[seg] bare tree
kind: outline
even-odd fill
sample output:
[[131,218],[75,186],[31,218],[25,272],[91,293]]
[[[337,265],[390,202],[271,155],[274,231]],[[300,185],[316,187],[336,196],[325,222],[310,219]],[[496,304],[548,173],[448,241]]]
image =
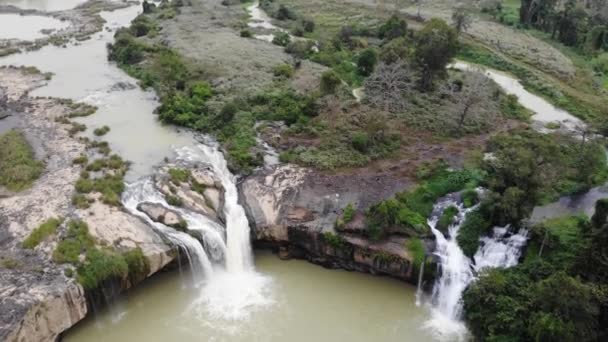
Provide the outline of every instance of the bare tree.
[[398,62],[389,64],[381,63],[372,74],[371,76],[367,78],[364,85],[365,89],[365,99],[371,104],[381,108],[386,112],[399,112],[404,110],[407,106],[407,95],[415,88],[417,80],[416,73],[406,63]]
[[479,105],[481,105],[488,96],[488,90],[493,86],[487,77],[482,72],[470,72],[465,74],[465,81],[462,83],[451,83],[444,86],[441,90],[450,100],[447,113],[448,124],[454,128],[455,132],[459,135],[463,133],[465,126],[481,126],[489,123],[493,119],[486,116],[492,113],[476,110]]
[[417,7],[417,17],[420,18],[421,18],[421,8],[423,0],[415,0]]
[[452,23],[459,36],[463,32],[467,31],[469,27],[470,27],[472,23],[472,19],[470,15],[462,6],[457,6],[454,10],[452,14]]

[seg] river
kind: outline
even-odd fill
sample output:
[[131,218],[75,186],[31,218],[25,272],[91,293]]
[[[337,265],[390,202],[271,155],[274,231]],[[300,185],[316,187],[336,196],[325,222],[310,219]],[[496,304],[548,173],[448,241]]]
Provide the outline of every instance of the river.
[[[188,341],[310,341],[433,341],[438,337],[425,327],[433,315],[427,306],[416,307],[415,287],[392,279],[344,271],[330,270],[301,261],[282,261],[267,252],[258,252],[252,261],[248,241],[248,229],[228,230],[227,253],[221,267],[208,261],[200,261],[203,281],[192,283],[193,276],[185,269],[158,274],[125,295],[109,308],[96,313],[65,333],[63,341],[127,341],[136,340],[159,341],[173,340]],[[92,39],[67,47],[47,46],[39,50],[0,58],[0,64],[35,66],[54,75],[47,85],[34,91],[32,95],[68,98],[96,105],[99,109],[93,116],[77,119],[88,126],[87,135],[95,128],[107,125],[112,129],[104,138],[117,153],[133,163],[127,177],[130,189],[141,184],[165,158],[179,155],[179,151],[200,147],[191,133],[160,124],[153,113],[158,104],[155,94],[136,87],[136,81],[107,61],[106,48],[117,28],[128,24],[140,11],[140,5],[101,14],[108,22],[104,30],[93,35]],[[559,121],[568,126],[579,122],[555,109],[554,116],[546,116],[548,107],[523,89],[517,80],[485,69],[486,74],[491,77],[508,92],[518,95],[522,104],[538,113],[533,119],[542,122]],[[9,4],[43,10],[60,10],[75,6],[81,1],[23,0],[0,0],[0,4]],[[255,3],[250,9],[257,22],[249,27],[268,29],[267,20]],[[242,215],[233,192],[235,217],[229,225],[243,227]],[[196,242],[192,253],[206,254]],[[452,306],[458,305],[458,297],[451,297]],[[136,202],[124,206],[134,211]],[[214,165],[225,163],[222,156]],[[255,36],[266,41],[271,36]],[[210,150],[204,156],[218,155]],[[459,320],[456,313],[450,320]],[[191,245],[194,239],[184,241]]]
[[[193,286],[191,274],[186,270],[163,273],[153,277],[126,295],[110,308],[91,316],[65,334],[64,341],[118,341],[141,340],[226,341],[333,340],[432,341],[432,336],[420,328],[429,311],[415,306],[415,287],[399,281],[350,272],[329,270],[301,261],[283,261],[268,253],[258,253],[255,258],[255,271],[243,255],[229,255],[226,270],[217,265],[201,267],[200,273],[214,272],[214,276]],[[135,87],[136,81],[107,61],[106,43],[111,42],[115,29],[128,24],[140,11],[140,5],[101,14],[107,21],[106,27],[88,40],[67,47],[47,46],[39,50],[13,55],[0,59],[0,64],[35,66],[44,72],[52,72],[54,76],[47,85],[33,91],[32,95],[68,98],[96,105],[99,111],[89,117],[76,119],[88,126],[87,135],[95,128],[107,125],[111,130],[104,138],[117,153],[133,163],[127,177],[129,188],[138,186],[165,157],[173,157],[181,150],[198,145],[191,133],[158,123],[153,111],[158,105],[155,94]],[[62,6],[51,0],[34,2],[22,0],[9,3],[27,8],[60,10],[76,6],[78,0]],[[242,243],[243,233],[237,230],[231,241]],[[184,245],[189,244],[193,253],[202,254],[188,240],[183,240]],[[242,225],[238,218],[241,214],[237,213],[234,225]],[[178,235],[169,238],[181,239]]]

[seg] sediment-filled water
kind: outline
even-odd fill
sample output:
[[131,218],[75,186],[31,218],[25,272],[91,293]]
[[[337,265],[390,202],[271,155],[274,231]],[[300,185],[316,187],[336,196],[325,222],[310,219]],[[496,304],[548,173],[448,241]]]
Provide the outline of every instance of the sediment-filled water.
[[313,341],[341,341],[364,342],[374,341],[415,342],[434,341],[429,333],[420,327],[427,317],[425,310],[414,305],[415,288],[408,284],[388,278],[338,270],[330,270],[298,260],[283,261],[267,252],[261,252],[256,254],[255,263],[259,272],[271,279],[272,304],[252,314],[249,318],[238,321],[227,321],[206,316],[199,316],[188,308],[199,295],[198,289],[186,286],[188,276],[177,271],[161,274],[144,283],[119,302],[115,310],[105,310],[79,324],[65,335],[64,342],[139,341],[236,341],[250,342],[261,341],[269,342],[278,341],[306,342]]

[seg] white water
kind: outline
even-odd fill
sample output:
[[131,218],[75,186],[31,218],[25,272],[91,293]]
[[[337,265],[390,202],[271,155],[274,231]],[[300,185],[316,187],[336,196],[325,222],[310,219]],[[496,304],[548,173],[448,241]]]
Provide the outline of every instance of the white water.
[[200,144],[195,147],[187,147],[177,150],[178,160],[182,160],[192,163],[205,163],[212,167],[213,171],[220,180],[225,190],[224,212],[226,223],[225,259],[223,264],[217,265],[214,275],[206,279],[204,285],[201,289],[200,296],[189,309],[205,323],[230,331],[238,330],[239,325],[233,322],[248,318],[254,312],[262,308],[273,304],[274,300],[270,294],[271,282],[269,278],[255,271],[250,241],[250,228],[244,209],[238,202],[238,192],[235,178],[228,169],[226,160],[215,144],[211,141],[208,145]]
[[[527,231],[522,229],[518,234],[509,235],[508,227],[496,227],[492,236],[481,238],[481,246],[474,257],[474,262],[464,254],[457,242],[456,238],[467,214],[477,207],[465,208],[452,194],[436,203],[428,223],[436,239],[436,250],[435,254],[438,258],[440,274],[435,283],[431,298],[431,317],[423,326],[431,330],[437,339],[441,341],[465,341],[467,337],[467,329],[461,319],[463,310],[462,295],[467,286],[476,279],[478,272],[485,268],[510,267],[517,264],[527,237]],[[447,237],[435,227],[443,211],[450,206],[458,207],[458,213],[455,218],[453,224],[449,226]]]
[[154,222],[145,214],[136,209],[141,202],[159,203],[167,207],[172,207],[166,203],[164,197],[155,188],[151,179],[143,179],[127,186],[122,198],[123,205],[129,212],[143,219],[150,225],[159,231],[171,241],[181,248],[186,254],[191,266],[195,284],[206,277],[212,276],[213,272],[213,268],[207,254],[198,240],[187,234],[165,226],[163,224]]
[[474,267],[477,272],[481,272],[484,268],[511,267],[517,265],[523,248],[527,242],[528,232],[526,229],[520,229],[518,233],[509,235],[509,226],[504,227],[494,227],[492,237],[483,237],[481,240],[481,246],[474,256]]

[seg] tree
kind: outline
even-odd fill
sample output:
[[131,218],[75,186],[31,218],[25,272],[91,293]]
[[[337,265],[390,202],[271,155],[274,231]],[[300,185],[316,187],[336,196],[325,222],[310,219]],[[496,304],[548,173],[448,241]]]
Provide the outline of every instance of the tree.
[[391,18],[379,28],[378,33],[379,37],[383,39],[390,40],[403,36],[407,33],[407,22],[394,14]]
[[431,90],[433,87],[433,80],[438,74],[442,76],[446,74],[445,70],[446,66],[456,54],[458,46],[458,39],[456,31],[441,19],[433,18],[427,22],[417,34],[416,59],[422,70],[421,86],[423,90]]
[[482,116],[482,112],[474,110],[487,98],[485,90],[493,85],[486,76],[480,72],[466,73],[465,84],[454,83],[444,86],[444,91],[449,97],[451,101],[448,110],[449,119],[451,122],[450,126],[454,128],[455,133],[459,135],[463,134],[465,126],[479,126],[492,121],[492,118]]
[[382,46],[380,50],[379,58],[383,63],[389,64],[394,63],[400,61],[412,61],[414,56],[415,48],[410,38],[406,37],[400,37],[390,41]]
[[375,67],[377,63],[377,59],[378,59],[376,51],[373,49],[366,49],[360,53],[357,60],[357,67],[360,74],[364,76],[369,76],[373,72]]
[[381,63],[371,76],[365,80],[364,87],[365,87],[366,101],[375,106],[381,108],[386,112],[392,112],[394,113],[403,111],[407,106],[407,96],[415,87],[417,80],[416,73],[407,64],[400,62],[389,64]]
[[452,24],[456,31],[459,36],[463,32],[467,31],[472,24],[472,20],[471,16],[467,13],[463,7],[459,6],[453,11],[452,16]]

